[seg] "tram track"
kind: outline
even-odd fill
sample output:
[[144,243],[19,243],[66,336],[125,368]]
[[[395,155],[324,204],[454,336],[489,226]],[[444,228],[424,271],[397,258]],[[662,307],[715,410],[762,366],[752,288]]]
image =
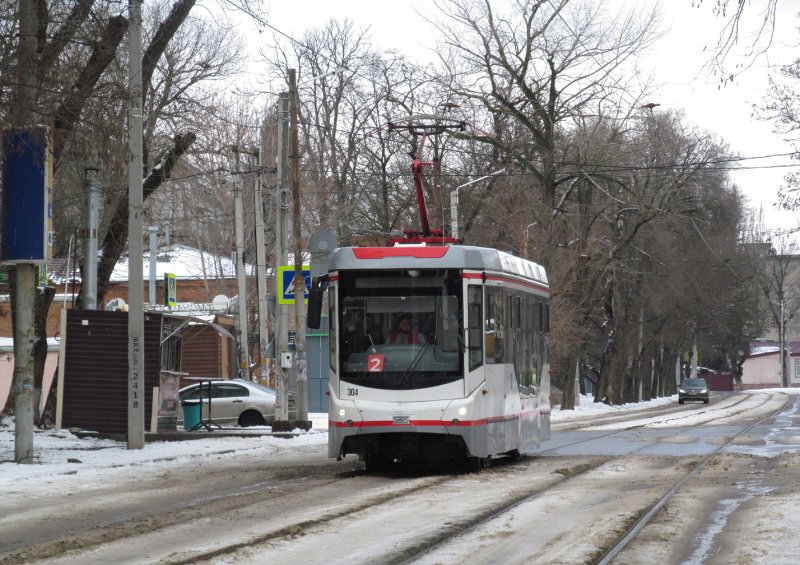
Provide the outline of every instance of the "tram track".
[[[674,411],[664,410],[660,411],[647,411],[647,417],[638,412],[630,425],[618,426],[605,433],[601,433],[581,440],[563,443],[554,448],[537,451],[531,455],[549,455],[565,448],[583,444],[614,436],[628,431],[650,427],[657,427],[662,424],[667,423],[674,425],[683,418],[697,418],[697,412],[686,414],[679,412],[676,417]],[[753,406],[747,406],[746,402],[757,396],[751,394],[731,405],[716,408],[712,407],[703,412],[710,415],[710,420],[715,420],[714,413],[726,410],[730,410],[737,406],[741,406],[756,410],[772,402],[772,397],[763,395],[763,402]],[[600,430],[607,425],[631,422],[630,418],[619,417],[615,419],[604,418],[596,425],[592,425],[591,429]],[[561,432],[585,429],[586,425],[577,425],[573,427],[563,427],[558,430]],[[652,419],[661,416],[668,416],[662,421],[653,422]],[[726,418],[740,414],[742,412],[737,412],[732,415],[726,416]],[[784,399],[782,406],[784,406],[789,399]],[[646,423],[634,423],[644,421]]]
[[[600,544],[587,554],[596,563],[634,531],[632,540],[690,478],[700,473],[716,455],[788,405],[788,397],[771,401],[769,395],[751,395],[717,408],[716,416],[736,406],[739,416],[761,412],[762,417],[730,436],[709,455],[678,458],[640,454],[647,444],[619,456],[557,455],[557,450],[660,425],[651,420],[662,415],[679,436],[686,431],[668,413],[633,416],[637,424],[603,432],[583,440],[548,449],[515,463],[503,460],[480,472],[438,475],[406,473],[369,474],[343,463],[255,469],[256,474],[265,473],[256,484],[243,480],[241,486],[184,499],[183,504],[167,510],[121,514],[117,520],[88,522],[69,533],[10,553],[0,553],[0,564],[45,561],[49,563],[91,563],[137,556],[136,562],[180,563],[223,562],[232,563],[322,563],[353,562],[411,563],[460,562],[444,558],[453,539],[487,537],[479,532],[493,524],[523,520],[530,516],[553,516],[554,509],[569,508],[577,491],[594,497],[585,509],[580,503],[572,511],[582,522],[563,526],[576,529]],[[552,553],[560,524],[538,525],[532,541]],[[365,539],[364,532],[392,532],[383,549],[381,539]],[[459,510],[463,505],[450,502],[469,495],[469,511]],[[334,547],[346,539],[349,553],[338,555]],[[606,525],[599,517],[612,512],[612,522]],[[399,523],[408,532],[394,532]],[[138,554],[147,546],[147,558]],[[510,563],[520,555],[507,555]],[[80,512],[82,504],[76,504],[73,511]],[[213,474],[223,476],[222,468]],[[410,526],[417,520],[422,526]]]
[[[485,506],[464,520],[450,520],[447,525],[430,534],[415,544],[398,547],[393,551],[382,555],[381,562],[402,564],[418,562],[426,556],[449,543],[453,538],[466,536],[493,521],[521,506],[553,492],[569,489],[569,483],[588,477],[616,460],[612,456],[587,460],[576,466],[570,466],[555,470],[551,474],[561,475],[560,480],[538,485],[531,489],[514,495],[496,504]],[[384,504],[388,506],[402,504],[404,498],[410,496],[424,496],[424,489],[442,489],[448,481],[443,481],[436,484],[428,485],[422,490],[401,494],[376,504],[369,505],[369,510],[375,513],[382,513],[378,506]],[[254,540],[235,549],[244,549],[249,556],[258,551],[251,546],[261,544],[267,541],[280,547],[282,542],[288,542],[284,535],[294,536],[297,532],[289,531],[276,533],[258,541]],[[345,520],[365,511],[367,507],[353,509],[346,513],[338,513],[304,526],[311,528],[324,528],[336,521]],[[599,438],[609,437],[645,425],[641,424],[603,434]],[[484,476],[503,471],[504,465],[483,471]],[[715,453],[755,425],[751,424],[719,448]],[[204,556],[194,555],[190,560],[197,562],[223,553],[215,553],[214,555]],[[537,453],[540,456],[555,452],[556,448]],[[710,456],[695,464],[701,469]],[[626,454],[625,458],[635,457],[635,452]],[[637,518],[633,516],[628,518],[627,523]],[[599,437],[595,437],[587,441],[596,441]],[[677,487],[669,485],[669,491]],[[177,563],[184,563],[189,561],[177,561]],[[571,445],[584,442],[575,442]]]
[[[561,423],[553,426],[553,431],[568,431],[584,428],[588,426],[594,429],[623,422],[633,422],[655,418],[662,416],[669,416],[667,420],[674,420],[689,417],[696,417],[698,412],[697,405],[684,405],[678,408],[673,404],[665,404],[660,407],[643,410],[633,410],[618,414],[614,413],[607,415],[580,416],[568,419]],[[755,398],[764,398],[764,403],[769,402],[769,395],[748,393],[744,395],[727,396],[709,405],[700,406],[700,411],[712,415],[723,410],[736,410],[736,407],[744,405]],[[639,426],[636,424],[631,427]]]
[[625,534],[615,545],[603,554],[598,561],[598,565],[608,565],[642,530],[663,507],[668,503],[684,484],[697,474],[715,457],[726,448],[731,446],[736,439],[748,432],[756,426],[772,418],[779,412],[788,407],[792,402],[790,398],[786,397],[781,408],[772,413],[749,425],[731,437],[722,445],[712,452],[703,457],[698,463],[653,505]]
[[[696,475],[718,454],[754,427],[768,420],[790,404],[790,398],[783,398],[782,404],[767,415],[743,428],[712,452],[695,462],[690,470],[669,486],[668,490],[651,507],[643,509],[643,513],[638,517],[631,516],[628,521],[633,523],[619,540],[608,550],[599,550],[590,562],[608,564],[624,549],[686,482]],[[444,546],[452,542],[453,537],[466,537],[479,531],[481,527],[498,520],[522,505],[533,501],[549,492],[553,492],[568,486],[565,480],[540,491],[522,496],[503,506],[499,506],[476,517],[471,523],[467,524],[457,534],[452,532],[427,546],[420,548],[411,555],[399,560],[389,562],[401,564],[425,562],[424,558]],[[605,465],[613,464],[614,458],[608,458],[604,462],[598,463],[570,476],[570,480],[588,476]],[[585,441],[562,445],[561,447],[588,442],[615,435],[621,431],[628,431],[640,425],[595,437]],[[554,452],[561,448],[556,448],[536,453],[542,455]],[[632,454],[628,453],[624,458],[630,458]],[[768,400],[758,405],[761,406],[767,404]],[[431,562],[438,562],[440,558],[436,558]]]

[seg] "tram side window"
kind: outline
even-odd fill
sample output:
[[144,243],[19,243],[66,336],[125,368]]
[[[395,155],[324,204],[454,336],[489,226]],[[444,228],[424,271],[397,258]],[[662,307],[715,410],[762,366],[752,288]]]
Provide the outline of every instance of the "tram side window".
[[504,340],[503,357],[503,362],[517,365],[518,341],[520,332],[515,330],[519,327],[517,313],[515,309],[515,294],[507,290],[503,290],[506,297],[506,311]]
[[482,365],[483,361],[483,339],[481,333],[481,322],[483,314],[483,288],[479,286],[470,286],[468,289],[468,324],[469,370],[473,370]]
[[517,295],[515,298],[515,304],[520,320],[518,329],[515,333],[516,342],[514,362],[516,375],[519,388],[521,394],[526,395],[531,393],[531,378],[532,346],[531,344],[532,336],[528,322],[528,309],[530,302],[530,295]]
[[328,341],[329,345],[329,351],[330,367],[334,372],[338,372],[337,369],[338,365],[337,360],[337,333],[338,323],[336,309],[336,304],[335,287],[330,287],[329,294],[329,337]]
[[542,330],[545,334],[549,333],[549,303],[544,302],[543,307],[543,326]]
[[506,318],[504,310],[505,304],[505,296],[502,288],[498,287],[486,286],[486,308],[485,335],[486,363],[504,363],[505,351]]

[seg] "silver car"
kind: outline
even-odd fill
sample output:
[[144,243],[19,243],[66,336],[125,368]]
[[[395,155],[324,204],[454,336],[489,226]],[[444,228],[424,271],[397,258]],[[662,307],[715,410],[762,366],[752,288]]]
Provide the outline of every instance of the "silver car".
[[[243,427],[265,425],[275,421],[276,391],[260,384],[243,380],[213,380],[204,381],[182,388],[179,392],[179,401],[178,422],[184,422],[182,403],[186,400],[202,400],[202,421],[219,425],[238,425]],[[290,420],[295,410],[295,395],[290,393],[289,398]]]

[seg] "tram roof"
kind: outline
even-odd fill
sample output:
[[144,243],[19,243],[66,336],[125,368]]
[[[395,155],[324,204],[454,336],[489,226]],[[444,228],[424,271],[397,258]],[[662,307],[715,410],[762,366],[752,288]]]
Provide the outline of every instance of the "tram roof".
[[460,269],[501,272],[520,276],[547,285],[548,279],[544,268],[538,264],[492,248],[460,245],[436,246],[399,245],[392,247],[344,247],[333,250],[329,271],[360,269],[403,269],[407,268]]

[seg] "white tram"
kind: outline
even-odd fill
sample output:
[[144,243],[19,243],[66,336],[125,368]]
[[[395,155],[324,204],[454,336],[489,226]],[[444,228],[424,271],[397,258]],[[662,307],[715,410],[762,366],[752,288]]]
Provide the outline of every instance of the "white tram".
[[327,276],[330,314],[329,458],[357,454],[371,470],[395,461],[458,462],[466,459],[484,466],[496,455],[504,454],[515,457],[530,451],[550,436],[548,335],[549,287],[545,270],[537,264],[493,249],[458,245],[433,246],[403,245],[392,247],[339,248],[333,251]]

